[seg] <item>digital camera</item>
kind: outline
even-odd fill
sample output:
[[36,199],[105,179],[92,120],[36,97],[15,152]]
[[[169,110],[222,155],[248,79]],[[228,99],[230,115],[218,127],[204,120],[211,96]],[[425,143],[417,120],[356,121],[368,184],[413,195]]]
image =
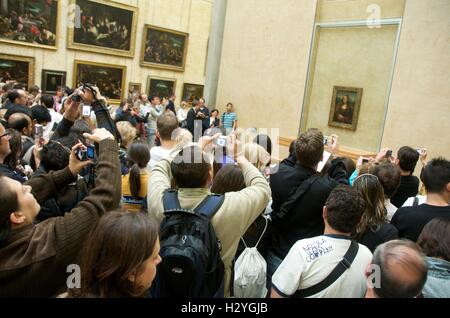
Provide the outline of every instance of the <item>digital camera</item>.
[[227,137],[225,136],[221,136],[217,138],[215,142],[216,145],[222,147],[226,147],[227,141]]
[[76,152],[76,154],[77,158],[81,161],[94,160],[95,158],[95,148],[93,145],[90,145],[86,146],[86,149],[79,148]]

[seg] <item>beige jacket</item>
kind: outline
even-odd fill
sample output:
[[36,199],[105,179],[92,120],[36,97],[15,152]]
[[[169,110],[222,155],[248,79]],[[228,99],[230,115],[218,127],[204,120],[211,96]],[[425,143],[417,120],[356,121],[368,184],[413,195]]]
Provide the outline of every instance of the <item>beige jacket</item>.
[[[249,162],[245,162],[241,167],[247,187],[239,192],[234,192],[226,193],[223,205],[221,207],[213,217],[211,222],[215,230],[216,235],[222,244],[221,256],[225,266],[225,297],[229,297],[230,291],[231,267],[238,245],[240,239],[257,217],[263,212],[271,198],[271,190],[264,176]],[[163,159],[153,168],[149,179],[148,190],[148,210],[150,215],[154,217],[160,222],[163,218],[163,212],[164,212],[162,200],[163,192],[170,187],[172,176],[170,168],[170,159]],[[191,209],[195,208],[205,197],[211,193],[207,188],[196,188],[192,189],[182,188],[179,191],[179,200],[182,208]]]

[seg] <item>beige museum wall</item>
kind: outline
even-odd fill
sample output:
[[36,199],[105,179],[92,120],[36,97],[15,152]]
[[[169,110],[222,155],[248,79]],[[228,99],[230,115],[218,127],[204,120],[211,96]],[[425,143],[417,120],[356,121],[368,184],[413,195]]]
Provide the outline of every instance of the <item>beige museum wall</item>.
[[[180,100],[182,95],[183,83],[204,84],[205,63],[211,18],[211,13],[213,0],[119,0],[111,1],[138,7],[138,15],[135,52],[134,58],[126,58],[67,49],[67,16],[69,0],[61,0],[61,13],[58,25],[59,29],[58,50],[49,50],[5,43],[0,43],[0,52],[2,53],[35,57],[36,61],[35,78],[35,83],[41,85],[41,69],[67,71],[67,85],[72,86],[73,82],[73,67],[75,59],[117,65],[123,65],[127,66],[126,79],[126,90],[129,82],[141,82],[144,91],[147,84],[148,75],[176,79],[176,93]],[[149,24],[189,33],[189,40],[185,72],[179,72],[142,67],[139,64],[144,24]]]
[[431,157],[442,155],[449,159],[450,155],[450,60],[450,0],[408,0],[406,4],[396,67],[382,143],[382,147],[392,147],[396,149],[403,145],[409,145],[413,147],[428,147]]
[[216,106],[223,111],[227,102],[233,101],[238,115],[238,127],[263,127],[267,128],[278,127],[281,135],[296,136],[298,129],[307,70],[309,49],[312,34],[316,4],[316,0],[228,0],[224,34],[222,54]]
[[[319,128],[327,135],[334,133],[339,135],[341,144],[346,146],[367,151],[374,152],[378,150],[382,132],[394,51],[398,26],[384,26],[378,29],[371,29],[364,27],[321,29],[316,34],[319,38],[315,61],[315,68],[312,73],[310,99],[304,106],[310,110],[304,113],[306,128]],[[328,126],[328,122],[333,92],[333,86],[339,86],[363,88],[362,97],[357,126],[355,131],[341,128]]]

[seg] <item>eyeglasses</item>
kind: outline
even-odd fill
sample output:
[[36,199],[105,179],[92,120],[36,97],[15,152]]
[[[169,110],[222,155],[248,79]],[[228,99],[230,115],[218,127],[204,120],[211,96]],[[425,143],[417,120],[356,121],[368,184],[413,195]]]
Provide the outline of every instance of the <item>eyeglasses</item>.
[[4,137],[9,137],[8,140],[10,138],[11,134],[10,132],[5,132],[4,134],[0,135],[0,139]]

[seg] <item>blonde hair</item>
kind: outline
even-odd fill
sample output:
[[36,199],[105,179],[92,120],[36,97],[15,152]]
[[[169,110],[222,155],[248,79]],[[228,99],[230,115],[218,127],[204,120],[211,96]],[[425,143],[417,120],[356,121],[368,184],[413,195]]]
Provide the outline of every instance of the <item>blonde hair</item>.
[[128,145],[132,143],[136,137],[137,133],[136,128],[133,127],[130,122],[125,121],[121,121],[116,124],[117,128],[118,129],[122,139],[122,145],[127,149]]
[[264,169],[270,162],[271,158],[269,153],[261,146],[255,143],[248,143],[243,145],[243,150],[245,158],[257,168],[260,170]]
[[191,143],[193,138],[192,134],[186,129],[178,128],[174,131],[174,135],[176,142],[176,148],[179,149],[183,149],[183,148]]

